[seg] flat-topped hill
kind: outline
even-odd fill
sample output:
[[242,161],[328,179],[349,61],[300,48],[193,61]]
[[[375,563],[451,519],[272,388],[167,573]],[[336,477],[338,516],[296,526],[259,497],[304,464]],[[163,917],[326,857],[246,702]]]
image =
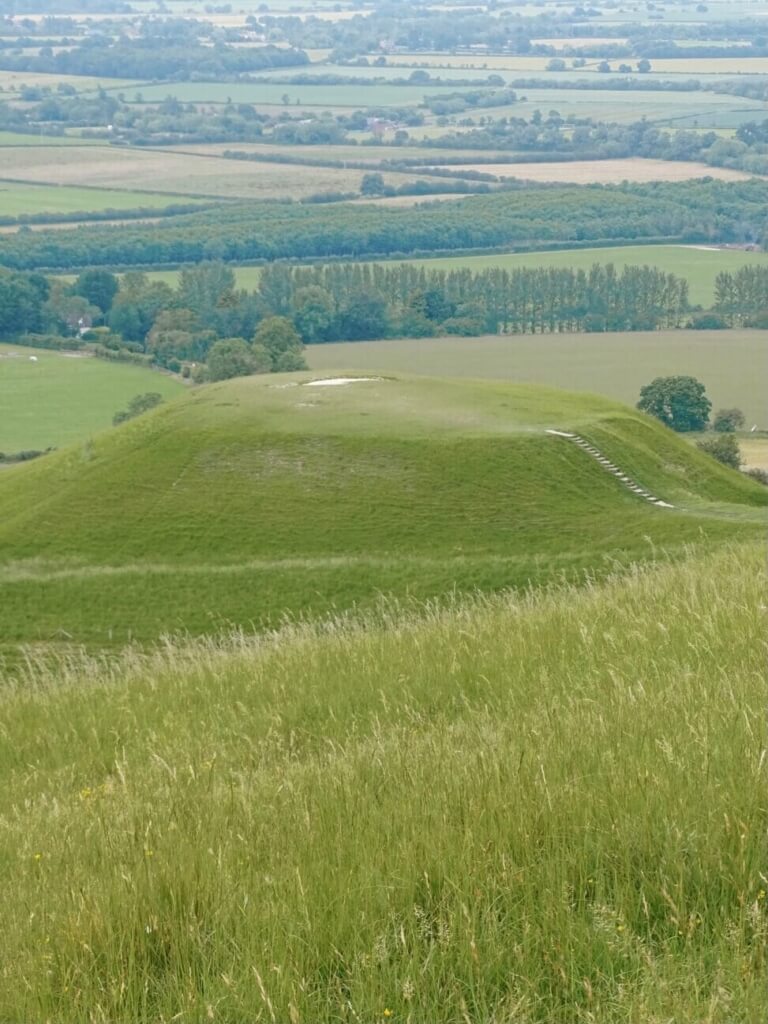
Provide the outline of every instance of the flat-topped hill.
[[[768,503],[768,492],[699,453],[666,429],[632,410],[601,398],[503,382],[438,380],[403,376],[334,383],[303,374],[244,378],[200,388],[156,411],[80,445],[0,474],[0,598],[3,632],[10,642],[64,640],[98,645],[152,640],[165,631],[211,632],[225,627],[276,624],[285,613],[318,613],[371,601],[381,593],[424,598],[455,590],[494,589],[542,582],[561,572],[576,574],[695,542],[714,542],[759,528],[759,506]],[[628,476],[676,508],[658,508],[641,499],[581,448],[546,430],[577,432]]]

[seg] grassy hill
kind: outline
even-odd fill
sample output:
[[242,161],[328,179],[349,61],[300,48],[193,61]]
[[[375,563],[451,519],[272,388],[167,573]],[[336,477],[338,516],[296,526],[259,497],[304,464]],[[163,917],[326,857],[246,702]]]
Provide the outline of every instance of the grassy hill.
[[31,675],[28,686],[0,688],[0,775],[0,815],[3,823],[0,1017],[3,1021],[131,1024],[168,1021],[442,1024],[649,1024],[662,1021],[749,1024],[764,1019],[766,930],[765,697],[763,636],[764,552],[746,545],[680,565],[648,568],[592,587],[492,599],[414,618],[392,609],[382,623],[294,629],[264,641],[193,644],[107,668],[98,663]]
[[64,353],[0,344],[0,451],[6,452],[62,446],[87,437],[110,426],[114,413],[124,408],[135,395],[148,392],[158,392],[168,399],[183,392],[184,388],[178,379],[135,365],[116,363],[72,353]]
[[[759,506],[768,504],[768,491],[693,450],[664,427],[603,398],[498,382],[436,380],[403,376],[338,387],[303,386],[313,375],[307,374],[244,378],[196,390],[153,413],[32,464],[6,470],[0,476],[0,616],[5,642],[82,642],[97,647],[151,641],[166,632],[210,633],[234,626],[277,625],[285,614],[315,614],[373,602],[382,593],[421,599],[453,591],[493,590],[605,570],[613,563],[646,558],[663,549],[675,554],[691,543],[712,543],[762,530]],[[579,431],[632,477],[678,508],[657,509],[638,499],[574,445],[544,433],[549,428]]]

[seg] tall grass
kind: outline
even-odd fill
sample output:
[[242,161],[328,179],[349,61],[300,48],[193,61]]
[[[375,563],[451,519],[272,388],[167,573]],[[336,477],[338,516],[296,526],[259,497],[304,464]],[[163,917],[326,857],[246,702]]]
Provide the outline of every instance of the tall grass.
[[760,620],[764,599],[760,549],[743,545],[698,562],[643,569],[597,585],[471,602],[404,617],[394,607],[367,622],[293,628],[259,640],[236,635],[226,644],[171,645],[150,657],[129,654],[119,666],[93,661],[29,670],[0,695],[0,868],[4,897],[0,950],[0,1020],[87,1022],[222,1021],[228,1024],[403,1021],[520,1024],[711,1022],[753,1024],[764,1015],[766,942],[765,658]]

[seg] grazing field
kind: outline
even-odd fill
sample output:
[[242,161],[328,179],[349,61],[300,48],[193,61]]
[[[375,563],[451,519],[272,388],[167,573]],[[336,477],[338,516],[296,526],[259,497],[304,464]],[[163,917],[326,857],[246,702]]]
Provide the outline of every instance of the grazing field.
[[110,426],[114,413],[124,408],[133,396],[146,392],[158,392],[168,399],[185,390],[177,379],[142,367],[83,356],[0,344],[0,450],[5,453],[62,446],[84,439]]
[[605,584],[521,598],[507,597],[409,616],[397,607],[367,624],[289,630],[267,639],[170,646],[149,661],[130,654],[122,663],[31,669],[22,684],[0,691],[5,742],[0,749],[0,799],[5,849],[0,1015],[4,1020],[130,1023],[173,1019],[239,1021],[513,1021],[618,1024],[658,1021],[757,1022],[764,1016],[766,923],[765,799],[764,558],[763,548],[735,547],[706,561],[643,570]]
[[[28,146],[37,148],[45,147],[94,145],[99,143],[71,135],[50,135],[0,131],[0,156],[4,157],[4,146]],[[4,161],[0,165],[1,169],[4,165]]]
[[[761,505],[768,504],[768,490],[715,462],[655,422],[605,399],[501,382],[435,380],[406,376],[328,387],[302,386],[314,376],[305,373],[239,379],[199,389],[115,430],[0,475],[0,631],[9,655],[28,642],[48,650],[63,639],[101,650],[133,641],[146,646],[166,633],[212,634],[234,626],[276,626],[287,616],[313,615],[375,603],[381,593],[420,599],[456,592],[526,586],[563,574],[571,578],[651,555],[654,548],[681,553],[687,543],[708,544],[763,532]],[[547,429],[575,429],[605,451],[633,478],[678,508],[660,510],[633,494],[574,445],[545,433]]]
[[[83,188],[75,186],[53,186],[4,180],[0,178],[0,217],[22,217],[26,215],[48,214],[52,216],[59,215],[102,213],[106,211],[123,211],[150,208],[161,209],[173,203],[168,194],[123,191],[115,189]],[[184,196],[185,203],[193,201]],[[2,262],[2,250],[0,246],[0,262]]]
[[[359,190],[363,172],[358,169],[324,168],[294,164],[278,164],[189,155],[185,153],[101,147],[86,151],[80,148],[73,150],[50,149],[30,150],[23,147],[9,147],[3,151],[3,172],[7,177],[57,185],[84,186],[101,189],[128,189],[133,185],[151,188],[161,193],[228,198],[300,198],[327,191],[355,192]],[[397,186],[429,178],[425,172],[403,173],[385,172],[385,183]],[[136,207],[143,205],[143,196],[137,195]]]
[[312,368],[320,372],[342,364],[360,372],[401,372],[462,377],[480,377],[564,387],[601,394],[618,401],[635,404],[641,387],[655,377],[680,374],[694,376],[704,383],[715,408],[736,406],[743,410],[749,423],[768,430],[768,407],[764,387],[768,374],[768,339],[763,331],[675,331],[589,334],[488,336],[480,338],[454,338],[393,340],[357,343],[337,343],[307,347],[307,358]]

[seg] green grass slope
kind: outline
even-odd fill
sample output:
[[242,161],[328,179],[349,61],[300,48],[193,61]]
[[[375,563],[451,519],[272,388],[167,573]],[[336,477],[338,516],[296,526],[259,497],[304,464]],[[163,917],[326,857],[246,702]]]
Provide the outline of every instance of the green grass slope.
[[369,625],[295,629],[262,642],[202,643],[120,663],[32,674],[28,686],[1,689],[0,801],[3,830],[0,1020],[28,1024],[148,1024],[161,1021],[298,1024],[662,1024],[753,1024],[764,1019],[768,927],[765,794],[764,559],[760,546],[738,545],[696,563],[647,568],[607,583],[515,598],[487,599],[413,619],[395,614]]
[[51,351],[0,344],[0,451],[6,452],[62,446],[85,438],[110,426],[114,413],[125,408],[131,398],[140,393],[157,392],[168,398],[181,394],[185,388],[178,379],[139,366]]
[[[284,613],[313,614],[373,601],[379,593],[425,598],[454,590],[495,589],[541,582],[560,572],[603,571],[612,559],[626,561],[759,529],[759,506],[768,503],[768,491],[693,450],[656,423],[605,399],[506,383],[397,377],[338,387],[304,387],[312,374],[244,378],[203,388],[129,424],[32,464],[0,474],[0,614],[6,642],[82,641],[95,645],[147,642],[168,631],[211,632],[230,625],[276,624]],[[601,447],[627,473],[679,509],[660,510],[638,499],[571,443],[544,433],[549,428],[574,429]]]

